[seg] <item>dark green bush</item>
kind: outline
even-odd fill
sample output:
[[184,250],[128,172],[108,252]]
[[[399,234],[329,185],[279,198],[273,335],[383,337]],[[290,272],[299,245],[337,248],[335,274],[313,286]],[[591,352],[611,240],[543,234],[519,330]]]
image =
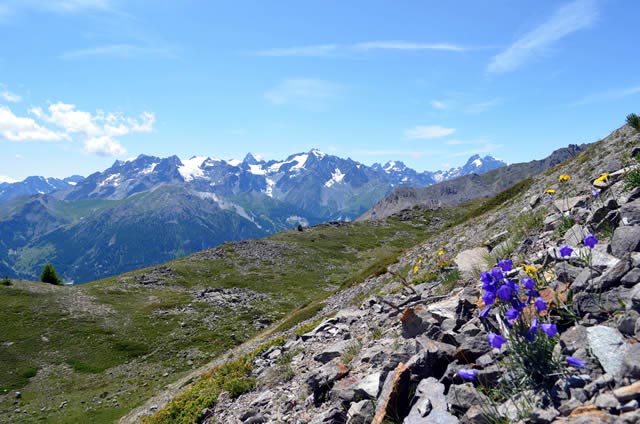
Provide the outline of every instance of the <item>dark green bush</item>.
[[630,113],[632,114],[627,115],[626,120],[627,124],[633,128],[638,131],[640,131],[640,116],[634,113]]

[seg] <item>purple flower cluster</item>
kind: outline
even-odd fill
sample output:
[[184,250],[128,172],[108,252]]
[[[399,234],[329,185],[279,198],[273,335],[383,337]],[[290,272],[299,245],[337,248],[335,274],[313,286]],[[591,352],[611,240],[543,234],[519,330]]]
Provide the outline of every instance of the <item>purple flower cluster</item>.
[[[516,333],[530,341],[534,340],[539,330],[543,332],[549,337],[553,337],[559,332],[553,323],[540,323],[539,318],[535,317],[526,324],[523,312],[527,306],[533,305],[538,314],[547,310],[548,306],[537,290],[535,281],[528,277],[523,278],[519,284],[514,280],[506,277],[505,274],[512,270],[514,264],[509,260],[500,260],[497,267],[487,272],[481,273],[481,277],[483,293],[482,298],[486,306],[480,314],[483,319],[487,317],[492,308],[499,308],[501,318],[508,328],[513,329],[517,326]],[[494,348],[500,348],[508,341],[501,334],[489,333],[488,342]]]

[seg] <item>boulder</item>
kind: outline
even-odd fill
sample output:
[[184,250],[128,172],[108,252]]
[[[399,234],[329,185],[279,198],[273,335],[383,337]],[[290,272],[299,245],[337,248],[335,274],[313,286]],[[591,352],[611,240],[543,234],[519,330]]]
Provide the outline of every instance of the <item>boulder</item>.
[[636,225],[640,224],[640,199],[637,199],[627,203],[620,208],[621,220],[624,225]]
[[382,424],[392,409],[397,416],[404,416],[408,414],[409,408],[410,376],[409,368],[405,364],[400,363],[393,372],[388,374],[377,402],[377,408],[371,424]]
[[363,400],[363,401],[352,403],[347,413],[348,417],[346,424],[366,424],[370,423],[374,416],[375,410],[375,405],[373,401],[369,400]]
[[470,408],[475,405],[488,405],[490,401],[486,396],[480,393],[469,383],[458,385],[451,385],[447,397],[447,401],[451,408],[459,413],[465,413]]
[[404,421],[403,424],[418,424],[426,422],[451,423],[457,423],[458,420],[447,412],[447,401],[444,392],[446,387],[433,377],[421,380],[417,388],[411,409]]
[[640,226],[621,226],[615,229],[610,245],[611,251],[613,255],[619,258],[630,252],[639,251],[640,247]]
[[620,376],[623,370],[623,362],[625,358],[624,339],[622,335],[617,329],[602,325],[586,328],[587,336],[587,341],[592,354],[597,358],[605,372],[613,376]]
[[354,342],[350,340],[344,340],[329,344],[323,351],[319,353],[314,356],[314,360],[315,360],[324,364],[330,361],[335,358],[341,357],[344,353]]
[[627,345],[624,351],[623,356],[622,371],[622,375],[636,379],[640,379],[640,344],[636,343],[637,344]]
[[402,336],[405,338],[413,338],[426,332],[430,327],[438,324],[438,321],[422,306],[414,307],[410,307],[405,309],[402,313],[400,319],[402,326]]
[[468,276],[472,275],[480,269],[486,268],[486,262],[485,257],[489,254],[489,250],[485,247],[479,247],[462,251],[454,258],[454,262],[463,276]]

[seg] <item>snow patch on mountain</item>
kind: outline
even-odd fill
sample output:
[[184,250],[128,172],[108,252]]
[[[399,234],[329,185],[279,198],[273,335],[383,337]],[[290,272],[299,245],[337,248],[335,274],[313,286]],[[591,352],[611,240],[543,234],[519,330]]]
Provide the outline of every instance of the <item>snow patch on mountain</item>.
[[275,185],[275,181],[274,180],[267,177],[266,180],[266,184],[265,194],[270,197],[273,197],[273,189]]
[[[146,168],[141,171],[140,170],[140,175],[147,175],[152,174],[156,167],[158,163],[152,163]],[[74,183],[73,185],[75,185]]]
[[332,178],[326,182],[324,183],[325,187],[329,188],[333,186],[334,184],[339,183],[344,179],[345,175],[339,170],[341,169],[336,168],[334,172],[332,174]]
[[113,174],[106,178],[97,185],[101,187],[109,185],[117,187],[119,185],[119,181],[121,176],[122,175],[119,173]]
[[242,162],[242,161],[235,159],[231,159],[226,161],[228,164],[234,167],[236,167],[243,163]]
[[261,165],[257,164],[251,164],[253,165],[249,165],[249,171],[251,174],[258,175],[266,175],[267,172],[263,169]]
[[178,171],[185,181],[191,181],[195,179],[204,177],[204,173],[201,167],[205,161],[210,158],[203,156],[195,156],[189,159],[181,161],[183,166],[178,167]]
[[474,166],[478,167],[482,166],[483,163],[482,160],[478,159],[476,159],[472,162]]

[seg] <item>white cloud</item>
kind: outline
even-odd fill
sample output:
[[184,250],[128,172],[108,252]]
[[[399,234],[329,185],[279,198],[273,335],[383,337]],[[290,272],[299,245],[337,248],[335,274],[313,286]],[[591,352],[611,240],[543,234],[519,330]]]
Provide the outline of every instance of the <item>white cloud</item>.
[[619,89],[609,90],[602,92],[586,96],[581,99],[577,101],[570,104],[574,106],[589,104],[593,103],[610,101],[620,99],[631,96],[640,94],[640,85],[635,86],[623,89]]
[[468,48],[457,45],[445,43],[421,43],[402,41],[376,41],[372,42],[366,42],[354,44],[352,47],[358,50],[434,50],[458,52],[462,52],[468,50]]
[[171,52],[168,48],[152,47],[139,46],[130,44],[112,44],[68,51],[63,53],[60,58],[68,60],[79,59],[88,57],[105,56],[123,58],[127,58],[145,56],[171,56]]
[[63,129],[66,134],[79,136],[83,140],[85,151],[103,156],[119,156],[125,154],[126,150],[122,144],[114,138],[134,133],[144,133],[153,131],[155,120],[155,114],[148,112],[144,112],[137,118],[127,117],[117,113],[107,113],[99,110],[94,114],[76,109],[76,105],[59,102],[49,106],[46,112],[39,108],[33,108],[29,111],[39,119]]
[[0,106],[0,137],[9,141],[21,142],[24,141],[58,141],[68,139],[64,133],[55,132],[38,124],[34,119],[16,116],[8,107]]
[[437,109],[438,109],[442,110],[447,109],[448,105],[444,102],[436,100],[432,100],[431,102],[431,106]]
[[258,56],[283,57],[293,56],[302,57],[325,57],[343,54],[348,54],[378,50],[415,51],[427,50],[436,51],[463,52],[472,50],[472,48],[449,43],[426,43],[406,41],[370,41],[351,44],[325,44],[264,49],[253,53]]
[[555,42],[575,32],[589,27],[595,20],[598,14],[596,7],[595,0],[575,0],[558,9],[547,21],[523,36],[506,49],[494,57],[487,70],[492,73],[503,73],[513,71],[534,57],[542,53]]
[[271,103],[275,105],[284,105],[288,104],[312,110],[322,109],[326,107],[330,101],[338,97],[341,90],[340,86],[331,82],[318,79],[300,78],[294,79],[287,79],[272,89],[266,92],[264,96]]
[[126,149],[118,142],[109,136],[104,136],[92,137],[85,140],[84,145],[87,152],[99,155],[100,156],[120,156],[126,154]]
[[22,98],[20,95],[18,95],[10,92],[5,90],[5,91],[0,92],[0,99],[3,99],[8,102],[13,103],[21,102]]
[[477,114],[485,112],[499,104],[501,101],[501,99],[497,98],[491,100],[475,103],[468,106],[465,111],[471,114]]
[[415,128],[409,129],[404,132],[405,137],[409,139],[429,139],[443,137],[453,134],[456,130],[453,128],[448,128],[436,125],[432,126],[416,126]]
[[4,176],[0,175],[0,183],[14,183],[18,181],[18,180],[12,178],[7,176]]
[[325,45],[317,45],[283,48],[276,48],[268,49],[256,52],[255,54],[259,56],[271,56],[275,57],[298,56],[307,56],[312,57],[327,56],[335,52],[338,46],[334,44],[327,44]]
[[112,11],[112,0],[22,0],[21,6],[28,7],[37,10],[49,11],[59,13],[78,13],[88,11]]

